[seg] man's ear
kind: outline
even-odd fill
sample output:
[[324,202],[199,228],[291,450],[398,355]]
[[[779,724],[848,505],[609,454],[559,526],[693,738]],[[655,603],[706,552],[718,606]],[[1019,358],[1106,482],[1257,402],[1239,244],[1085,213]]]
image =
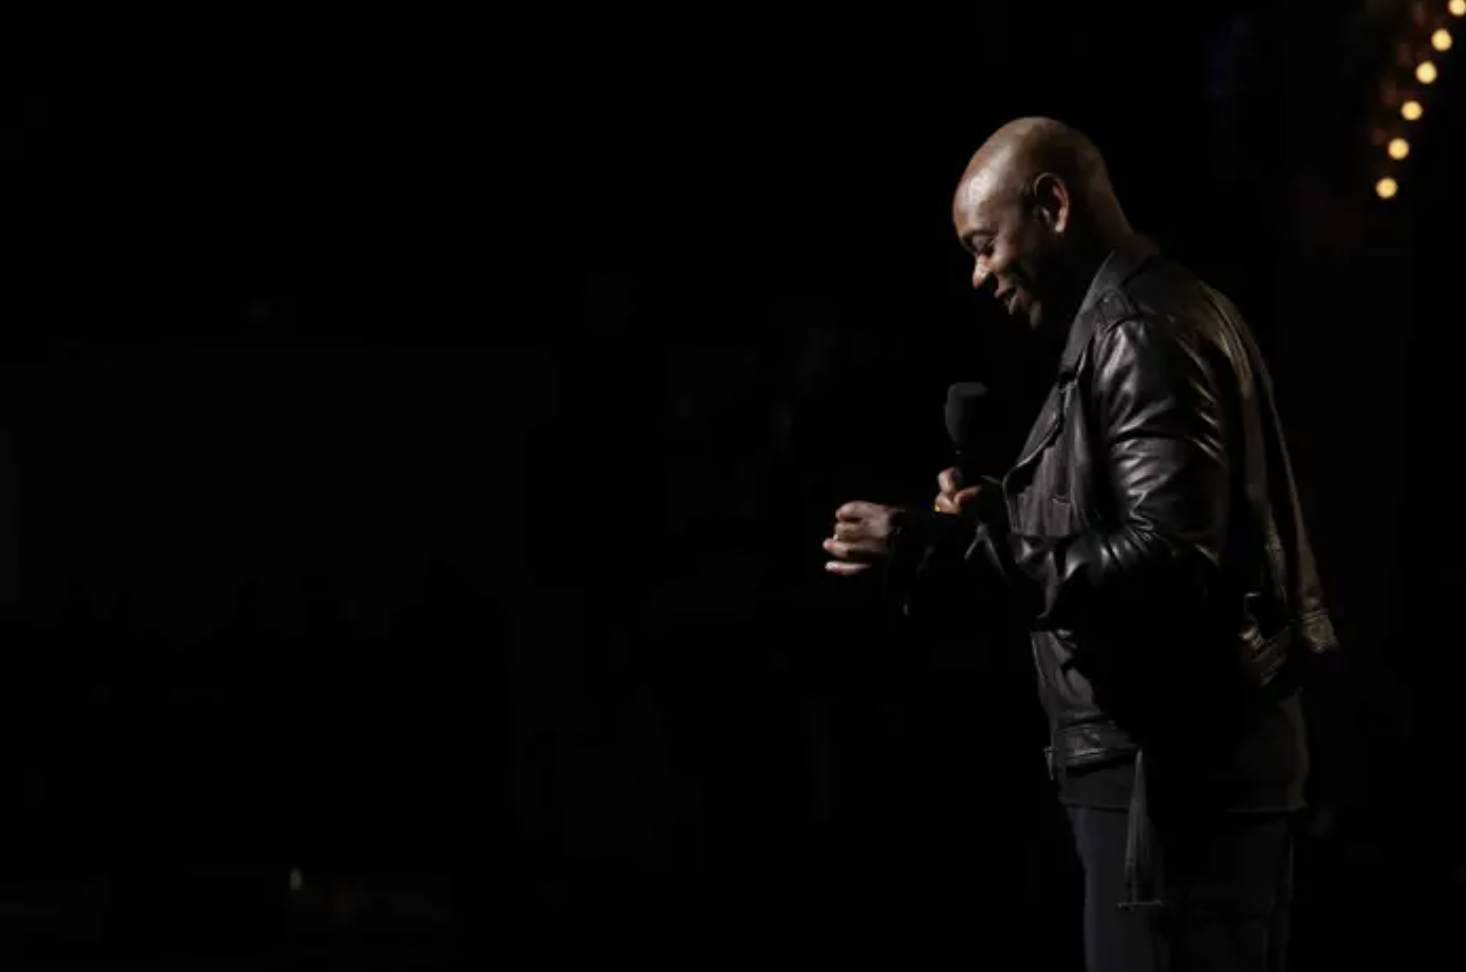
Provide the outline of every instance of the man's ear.
[[1032,191],[1035,209],[1039,218],[1055,235],[1062,235],[1066,230],[1070,213],[1070,194],[1068,188],[1060,177],[1052,173],[1042,173],[1033,181]]

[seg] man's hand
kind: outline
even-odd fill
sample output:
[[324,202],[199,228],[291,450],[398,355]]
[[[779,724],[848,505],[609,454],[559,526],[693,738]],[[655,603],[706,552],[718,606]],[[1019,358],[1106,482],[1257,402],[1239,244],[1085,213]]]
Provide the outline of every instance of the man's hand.
[[853,576],[861,573],[891,554],[891,539],[894,527],[895,508],[867,502],[850,502],[840,507],[836,512],[834,535],[824,541],[823,547],[834,559],[826,563],[826,570],[840,576]]
[[958,489],[958,474],[956,468],[948,468],[940,473],[938,477],[939,492],[934,505],[935,512],[953,515],[959,515],[978,496],[981,486],[976,485]]

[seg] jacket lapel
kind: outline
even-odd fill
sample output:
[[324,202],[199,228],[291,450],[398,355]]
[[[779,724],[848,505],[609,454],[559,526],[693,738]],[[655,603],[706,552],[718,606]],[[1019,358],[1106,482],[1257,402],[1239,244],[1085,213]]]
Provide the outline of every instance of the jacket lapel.
[[1107,316],[1106,309],[1114,294],[1145,267],[1159,252],[1154,243],[1146,237],[1137,235],[1131,242],[1112,252],[1099,267],[1071,326],[1059,366],[1059,376],[1071,376],[1077,372],[1078,365],[1092,337],[1097,324]]
[[1010,478],[1022,473],[1055,438],[1061,429],[1071,383],[1099,322],[1112,315],[1114,300],[1122,298],[1121,288],[1159,254],[1156,245],[1146,237],[1137,235],[1130,243],[1112,252],[1100,266],[1070,327],[1060,362],[1056,382],[1039,414],[1021,451],[1019,460],[1004,479],[1005,486]]

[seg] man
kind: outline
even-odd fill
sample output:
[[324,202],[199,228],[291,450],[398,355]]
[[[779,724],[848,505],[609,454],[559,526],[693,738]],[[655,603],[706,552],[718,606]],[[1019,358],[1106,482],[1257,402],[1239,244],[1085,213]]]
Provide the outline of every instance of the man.
[[1055,382],[1017,461],[998,486],[963,484],[954,469],[941,473],[936,511],[906,510],[859,502],[841,506],[827,549],[831,573],[853,577],[879,564],[898,591],[911,591],[961,570],[976,603],[1014,612],[1030,632],[1037,684],[1052,734],[1048,757],[1086,875],[1085,950],[1090,972],[1166,969],[1269,970],[1282,967],[1291,880],[1291,821],[1301,802],[1308,764],[1297,690],[1308,658],[1335,646],[1264,365],[1246,324],[1228,300],[1161,254],[1127,222],[1098,151],[1085,136],[1051,119],[1023,119],[1004,126],[976,153],[959,184],[952,207],[958,238],[975,259],[974,287],[994,282],[995,297],[1054,348]]

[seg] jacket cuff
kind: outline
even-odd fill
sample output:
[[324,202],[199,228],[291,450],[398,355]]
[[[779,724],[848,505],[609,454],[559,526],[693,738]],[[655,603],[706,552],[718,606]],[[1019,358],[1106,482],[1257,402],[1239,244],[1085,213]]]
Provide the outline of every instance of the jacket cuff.
[[1006,503],[999,488],[980,492],[974,512],[978,524],[963,559],[979,568],[1004,594],[1004,609],[1014,621],[1028,626],[1042,613],[1044,602],[1042,592],[1024,572],[1020,566],[1023,538],[1012,531]]
[[919,581],[928,562],[946,537],[950,536],[958,518],[923,510],[901,509],[894,519],[893,532],[890,539],[891,553],[886,563],[885,580],[887,591],[905,604]]

